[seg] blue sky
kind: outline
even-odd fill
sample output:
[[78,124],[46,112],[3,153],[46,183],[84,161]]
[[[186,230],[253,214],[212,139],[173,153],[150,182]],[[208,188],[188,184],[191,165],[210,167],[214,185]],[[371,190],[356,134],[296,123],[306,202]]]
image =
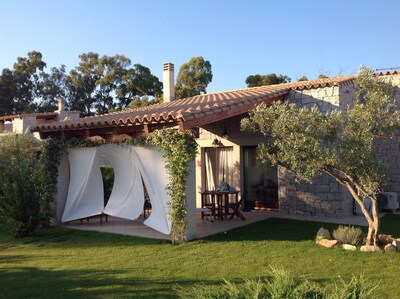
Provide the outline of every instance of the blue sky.
[[26,56],[27,52],[33,50],[40,51],[49,67],[65,64],[70,70],[79,63],[79,54],[91,51],[104,55],[122,54],[130,58],[133,63],[139,63],[150,68],[153,74],[162,80],[162,63],[169,61],[175,64],[176,76],[180,66],[192,57],[201,55],[212,63],[213,79],[207,90],[211,92],[245,87],[245,79],[248,75],[274,73],[289,75],[294,82],[304,74],[310,79],[316,78],[320,72],[330,76],[356,73],[362,64],[375,68],[400,67],[400,26],[399,22],[400,0],[359,1],[355,0],[320,1],[314,0],[295,1],[217,0],[186,1],[170,0],[56,0],[0,0],[0,69],[11,68],[18,56]]

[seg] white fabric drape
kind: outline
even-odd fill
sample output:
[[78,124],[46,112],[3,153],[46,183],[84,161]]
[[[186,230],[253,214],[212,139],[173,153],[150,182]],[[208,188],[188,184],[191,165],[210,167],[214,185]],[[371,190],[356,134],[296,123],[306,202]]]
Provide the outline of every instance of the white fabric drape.
[[80,148],[78,149],[69,149],[68,151],[70,166],[70,182],[67,199],[62,219],[63,222],[75,220],[100,214],[103,210],[104,204],[103,183],[98,161],[96,148]]
[[208,150],[207,147],[204,152],[205,163],[205,167],[206,187],[205,185],[206,190],[215,190],[215,183],[213,167],[215,159],[212,154],[212,153],[209,148]]
[[146,187],[152,207],[151,215],[144,222],[144,224],[152,228],[165,234],[170,234],[171,230],[171,222],[168,215],[169,211],[169,204],[170,198],[167,193],[166,189],[169,182],[168,175],[165,166],[165,161],[158,151],[140,147],[134,147],[132,151],[133,160],[138,167],[142,176],[143,181]]
[[222,166],[222,171],[220,168],[220,172],[219,179],[220,181],[224,181],[231,185],[233,184],[233,148],[231,147],[227,147],[225,148],[221,148],[220,151],[220,160],[222,165],[220,167]]
[[143,210],[144,200],[144,191],[138,167],[133,162],[131,151],[131,147],[127,147],[115,145],[106,145],[99,148],[99,152],[106,157],[111,166],[114,170],[114,183],[112,191],[106,207],[104,209],[104,213],[113,216],[126,219],[135,220],[140,216]]
[[[164,234],[170,234],[171,228],[171,222],[168,215],[169,209],[168,203],[170,199],[166,190],[169,180],[165,167],[165,161],[157,150],[138,147],[115,145],[104,145],[97,148],[82,148],[69,150],[70,170],[70,184],[62,221],[65,222],[105,213],[116,217],[134,220],[138,218],[143,210],[144,202],[144,195],[142,179],[147,189],[152,206],[152,212],[144,224]],[[105,209],[104,202],[103,183],[99,165],[100,156],[110,164],[114,169],[115,178],[112,193]]]
[[206,187],[207,190],[214,190],[217,185],[221,182],[226,182],[231,185],[233,184],[233,147],[223,147],[221,148],[206,148],[204,152],[205,167]]

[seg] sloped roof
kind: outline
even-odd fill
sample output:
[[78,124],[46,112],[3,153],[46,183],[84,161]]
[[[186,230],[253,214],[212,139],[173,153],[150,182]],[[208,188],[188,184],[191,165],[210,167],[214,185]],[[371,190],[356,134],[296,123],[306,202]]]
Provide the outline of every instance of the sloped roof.
[[43,113],[36,113],[20,114],[8,115],[4,116],[0,116],[0,121],[12,121],[13,119],[26,117],[27,116],[33,116],[37,119],[53,118],[57,116],[59,114],[55,112],[45,112]]
[[355,75],[330,78],[265,86],[210,93],[187,98],[181,99],[166,103],[162,103],[136,109],[132,109],[101,115],[83,118],[76,121],[55,122],[43,124],[33,128],[33,131],[44,132],[85,130],[118,127],[122,127],[140,125],[179,125],[182,130],[189,129],[245,113],[262,103],[271,103],[274,101],[281,100],[292,89],[297,90],[312,89],[351,83],[355,77]]

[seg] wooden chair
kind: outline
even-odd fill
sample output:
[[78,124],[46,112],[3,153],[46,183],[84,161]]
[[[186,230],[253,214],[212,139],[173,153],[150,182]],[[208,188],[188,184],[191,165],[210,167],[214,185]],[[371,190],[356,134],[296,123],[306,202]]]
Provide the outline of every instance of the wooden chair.
[[245,199],[245,195],[243,194],[238,202],[235,204],[230,205],[229,208],[231,208],[233,210],[229,219],[229,221],[232,220],[234,216],[235,216],[239,217],[242,221],[246,220],[246,217],[240,212],[240,208]]
[[[206,208],[210,210],[211,211],[211,215],[214,219],[217,215],[217,210],[216,205],[215,194],[202,193],[202,208]],[[204,213],[202,213],[202,219],[205,217]]]

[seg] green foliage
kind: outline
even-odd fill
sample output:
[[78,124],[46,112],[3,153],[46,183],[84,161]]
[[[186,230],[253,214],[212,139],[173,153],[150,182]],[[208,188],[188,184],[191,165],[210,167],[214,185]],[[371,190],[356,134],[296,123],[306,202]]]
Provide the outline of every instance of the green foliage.
[[0,219],[1,217],[0,225],[4,226],[15,236],[21,237],[31,234],[36,228],[41,220],[40,209],[41,211],[41,201],[42,181],[39,162],[37,158],[38,144],[30,135],[26,134],[20,135],[10,135],[2,136],[0,140]]
[[188,167],[188,163],[194,160],[197,152],[197,144],[193,136],[190,132],[183,132],[172,129],[162,129],[154,132],[149,138],[150,142],[159,148],[162,154],[166,159],[166,168],[169,174],[170,183],[168,187],[171,198],[170,207],[170,213],[172,224],[172,242],[175,244],[183,243],[186,230],[186,185],[189,172]]
[[308,81],[309,80],[308,77],[307,77],[304,75],[298,79],[298,82],[304,81]]
[[325,79],[330,78],[326,75],[324,74],[319,74],[317,78],[318,79]]
[[[203,239],[189,242],[179,246],[170,246],[168,241],[58,227],[44,230],[37,230],[33,236],[22,239],[14,239],[0,229],[0,249],[1,271],[0,288],[2,292],[2,298],[77,298],[178,298],[173,288],[179,285],[188,289],[199,284],[211,286],[219,290],[224,283],[222,278],[242,285],[243,277],[256,281],[267,275],[265,266],[272,262],[293,273],[297,273],[311,281],[334,289],[334,281],[341,288],[340,276],[348,283],[353,273],[357,278],[362,272],[371,284],[379,284],[375,292],[375,298],[398,298],[398,266],[400,262],[400,254],[367,254],[359,251],[349,253],[342,250],[328,250],[316,245],[313,239],[316,231],[323,225],[332,231],[338,225],[316,222],[274,218],[270,218]],[[400,215],[384,215],[382,219],[382,233],[400,236]],[[384,227],[393,229],[385,232]],[[25,284],[21,288],[21,280]]]
[[44,141],[42,145],[42,151],[39,159],[40,169],[42,180],[42,187],[40,202],[41,200],[41,208],[40,212],[41,216],[41,226],[46,227],[50,225],[50,221],[54,214],[54,201],[57,191],[58,168],[62,157],[66,152],[67,148],[82,147],[93,147],[98,145],[98,143],[92,141],[76,139],[64,140],[53,138]]
[[242,120],[242,128],[246,130],[261,132],[264,136],[272,136],[273,140],[269,143],[259,145],[258,150],[258,156],[264,162],[269,162],[275,165],[282,165],[292,170],[303,179],[310,182],[324,171],[324,166],[332,164],[335,158],[338,158],[339,153],[333,144],[337,139],[338,129],[343,119],[342,114],[337,111],[327,114],[321,112],[315,107],[311,109],[304,108],[298,109],[295,104],[289,104],[285,102],[275,102],[269,107],[263,104],[257,107],[250,114],[250,118]]
[[292,274],[288,271],[282,268],[272,267],[267,278],[255,280],[244,279],[242,283],[238,283],[227,281],[219,288],[202,284],[194,286],[189,288],[179,287],[174,290],[180,298],[221,299],[245,299],[250,298],[261,299],[265,298],[306,299],[364,299],[373,298],[374,292],[376,288],[362,276],[359,277],[353,276],[350,282],[345,282],[342,278],[339,285],[329,286],[324,289],[320,285],[316,283]]
[[0,79],[0,115],[4,115],[16,114],[24,112],[34,112],[36,108],[35,98],[39,96],[41,87],[41,76],[46,65],[46,64],[42,59],[42,54],[36,51],[32,51],[27,54],[28,57],[18,57],[17,61],[14,65],[12,70],[8,69],[3,69]]
[[63,64],[59,68],[53,67],[49,72],[45,71],[46,64],[42,59],[42,54],[36,51],[28,52],[28,57],[18,57],[13,69],[3,69],[0,78],[0,115],[6,115],[19,113],[55,111],[59,97],[66,99],[68,108],[81,111],[83,115],[90,115],[94,113],[105,113],[111,110],[127,108],[133,99],[140,99],[144,103],[152,104],[154,99],[147,101],[146,97],[159,99],[162,92],[162,85],[156,76],[152,75],[150,69],[139,64],[131,65],[130,59],[122,55],[109,56],[105,55],[101,56],[93,52],[84,53],[79,56],[80,60],[79,65],[66,74],[66,68]]
[[332,232],[332,234],[334,239],[339,241],[342,244],[349,244],[357,246],[361,244],[364,238],[364,235],[360,227],[346,226],[341,225],[336,229]]
[[285,75],[280,74],[280,75],[274,74],[276,73],[270,73],[272,74],[262,75],[257,74],[255,75],[251,75],[246,78],[245,82],[247,85],[247,87],[253,87],[269,85],[286,83],[291,82],[291,78]]
[[114,171],[112,167],[105,165],[101,165],[100,168],[102,176],[103,182],[104,191],[104,195],[105,201],[108,201],[112,192],[113,187],[114,183]]
[[366,279],[363,275],[357,276],[353,275],[350,282],[346,282],[342,278],[340,284],[336,284],[332,295],[328,298],[333,299],[368,299],[377,298],[375,292],[377,285],[375,285]]
[[41,196],[41,212],[42,225],[46,227],[49,225],[54,212],[53,209],[55,195],[56,197],[57,188],[58,168],[63,151],[65,147],[64,146],[63,142],[57,139],[47,139],[42,145],[42,151],[39,159],[41,167],[43,188]]
[[206,93],[206,88],[212,80],[212,76],[211,63],[205,60],[202,56],[192,58],[186,63],[181,66],[177,77],[175,89],[176,97],[177,99],[189,97],[201,94],[202,93]]
[[160,103],[161,98],[157,98],[151,99],[148,97],[147,96],[139,97],[135,96],[137,97],[132,98],[127,109],[133,109],[145,107],[155,104]]
[[[384,161],[378,158],[374,142],[376,136],[390,136],[400,125],[400,111],[395,109],[395,101],[392,97],[393,86],[374,76],[371,70],[362,68],[356,80],[356,85],[359,89],[358,98],[345,112],[334,110],[325,114],[314,107],[310,109],[297,107],[286,102],[275,102],[271,106],[261,105],[257,107],[250,113],[250,118],[242,120],[242,129],[254,132],[259,132],[266,136],[272,137],[272,142],[258,146],[258,156],[264,162],[269,162],[274,165],[281,165],[292,171],[301,178],[309,182],[322,173],[326,173],[332,176],[340,183],[348,188],[354,198],[362,205],[362,198],[368,196],[376,203],[376,195],[384,183],[384,177],[386,168]],[[369,244],[377,234],[379,219],[375,210],[372,218],[364,208],[364,214],[369,224],[370,230],[366,240]]]
[[[172,129],[163,129],[155,131],[150,137],[140,137],[124,142],[127,144],[138,146],[157,146],[166,160],[166,166],[170,179],[170,184],[168,188],[171,197],[170,208],[170,214],[172,222],[172,243],[177,244],[183,242],[186,230],[186,185],[188,173],[188,163],[194,159],[197,151],[197,144],[190,132],[182,132]],[[49,203],[49,208],[55,197],[59,163],[62,156],[68,148],[81,147],[93,147],[98,146],[98,143],[90,141],[77,139],[66,140],[52,139],[45,141],[41,158],[41,162],[44,167],[44,185],[47,186],[44,199],[45,203]],[[105,192],[111,192],[113,181],[113,172],[111,168],[101,168],[105,184]],[[52,215],[51,209],[46,209],[48,216]]]

